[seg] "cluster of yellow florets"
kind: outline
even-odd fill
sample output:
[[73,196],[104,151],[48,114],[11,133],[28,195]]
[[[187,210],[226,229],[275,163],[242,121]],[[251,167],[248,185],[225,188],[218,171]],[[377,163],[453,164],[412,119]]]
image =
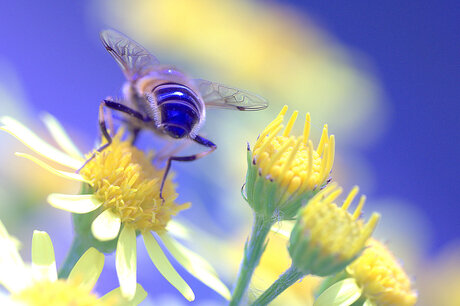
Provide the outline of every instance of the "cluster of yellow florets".
[[164,203],[159,195],[161,181],[164,172],[152,166],[152,154],[147,155],[131,145],[129,141],[120,140],[123,133],[119,132],[113,139],[111,145],[98,154],[80,171],[81,175],[91,183],[95,197],[102,202],[105,209],[112,209],[120,218],[123,223],[128,223],[138,230],[159,231],[163,230],[173,215],[189,207],[189,203],[178,205],[174,201],[177,197],[170,173],[165,183],[163,191]]
[[283,187],[287,188],[288,193],[301,192],[308,190],[312,190],[321,185],[327,180],[331,171],[334,160],[334,135],[328,136],[327,125],[324,126],[323,133],[319,144],[316,150],[313,147],[313,142],[309,139],[310,127],[310,115],[307,113],[304,128],[304,132],[302,136],[289,136],[291,130],[299,113],[295,111],[289,120],[286,128],[281,135],[277,135],[283,128],[282,123],[288,106],[285,106],[275,120],[270,123],[261,134],[254,147],[254,152],[253,157],[260,170],[262,175],[271,177]]
[[357,255],[363,248],[365,243],[372,233],[377,223],[379,218],[378,214],[374,214],[366,225],[363,224],[363,220],[358,218],[365,200],[363,196],[354,214],[350,214],[347,210],[353,198],[357,192],[357,187],[351,192],[349,196],[341,207],[337,206],[334,201],[343,191],[334,184],[327,187],[310,200],[307,206],[301,210],[299,217],[299,223],[305,235],[309,237],[311,245],[318,246],[324,255],[330,255],[335,254],[342,260],[348,260]]

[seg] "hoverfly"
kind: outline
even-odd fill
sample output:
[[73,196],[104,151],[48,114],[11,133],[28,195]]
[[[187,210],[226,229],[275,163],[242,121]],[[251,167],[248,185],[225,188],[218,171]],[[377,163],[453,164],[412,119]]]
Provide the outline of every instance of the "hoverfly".
[[109,29],[101,32],[100,37],[104,46],[121,68],[127,80],[123,87],[123,98],[122,103],[107,99],[101,102],[99,110],[99,124],[102,134],[108,142],[99,148],[99,153],[111,144],[111,137],[107,130],[104,113],[104,106],[128,115],[128,126],[133,134],[133,143],[141,129],[149,129],[161,135],[175,139],[188,138],[197,143],[210,149],[194,155],[182,156],[169,156],[160,187],[160,196],[163,200],[162,192],[166,178],[171,166],[171,161],[192,161],[205,156],[214,151],[217,147],[214,143],[197,134],[204,122],[207,107],[212,107],[250,111],[265,109],[268,105],[265,99],[255,94],[220,84],[200,79],[193,79],[173,66],[160,64],[156,57],[139,44],[128,37],[114,30]]

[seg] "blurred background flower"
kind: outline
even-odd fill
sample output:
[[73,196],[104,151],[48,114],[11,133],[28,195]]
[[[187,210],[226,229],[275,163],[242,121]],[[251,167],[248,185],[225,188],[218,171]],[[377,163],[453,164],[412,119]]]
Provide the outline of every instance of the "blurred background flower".
[[[99,42],[97,33],[101,28],[112,27],[124,32],[146,46],[164,63],[172,63],[195,76],[253,91],[270,100],[268,111],[251,113],[224,111],[209,111],[203,133],[218,145],[218,151],[203,159],[192,163],[174,163],[181,201],[192,201],[193,207],[183,216],[221,239],[245,236],[251,213],[239,193],[245,174],[246,141],[253,142],[261,130],[285,103],[302,113],[311,112],[313,119],[312,137],[318,139],[324,122],[329,124],[329,132],[336,135],[336,159],[332,177],[347,189],[357,183],[368,197],[367,211],[381,211],[382,218],[376,234],[378,239],[385,241],[419,285],[420,304],[432,305],[443,288],[424,286],[427,275],[459,281],[458,273],[444,276],[444,262],[460,262],[459,255],[446,246],[459,235],[458,210],[455,200],[460,196],[457,184],[459,146],[454,140],[459,128],[458,113],[458,39],[454,36],[459,22],[451,1],[434,4],[422,2],[392,3],[369,3],[365,1],[326,3],[307,3],[295,0],[285,1],[138,0],[130,1],[42,1],[38,3],[21,0],[0,3],[2,48],[0,52],[0,115],[12,115],[29,126],[43,109],[58,118],[84,151],[89,151],[98,137],[97,114],[99,101],[107,96],[119,96],[124,76]],[[34,227],[46,230],[55,240],[57,263],[61,263],[71,240],[70,216],[44,206],[45,195],[54,190],[72,193],[78,191],[78,185],[57,186],[63,182],[27,161],[16,158],[13,153],[20,144],[8,135],[0,133],[0,216],[12,233],[27,245],[28,234]],[[149,300],[167,304],[175,293],[154,269],[146,254],[139,254],[139,264],[153,270],[151,276],[139,275],[139,281],[149,294]],[[194,287],[198,302],[221,303],[219,296],[191,278],[185,280]],[[96,291],[105,292],[114,286],[114,259],[109,258]],[[157,142],[151,134],[145,133],[140,140],[141,147],[155,146]],[[36,125],[36,132],[43,137],[43,127]],[[225,269],[237,266],[221,261]]]

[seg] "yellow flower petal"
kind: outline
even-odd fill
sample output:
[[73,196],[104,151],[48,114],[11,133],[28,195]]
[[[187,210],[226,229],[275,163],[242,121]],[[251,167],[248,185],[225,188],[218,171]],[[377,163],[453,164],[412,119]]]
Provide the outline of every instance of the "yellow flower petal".
[[48,281],[52,282],[57,280],[57,274],[54,250],[51,240],[48,234],[45,232],[35,230],[33,235],[32,244],[32,269],[33,277],[35,281]]
[[314,306],[333,306],[350,305],[354,303],[361,295],[361,290],[356,283],[355,279],[349,278],[338,282],[331,286],[322,293],[317,299],[314,303]]
[[52,167],[51,166],[35,157],[25,153],[20,153],[16,152],[15,155],[28,159],[32,161],[46,170],[54,174],[67,179],[74,180],[90,184],[90,182],[86,180],[79,174],[72,172],[70,172],[58,170]]
[[165,233],[166,234],[160,234],[161,239],[168,250],[171,254],[187,271],[205,284],[228,300],[230,300],[231,295],[229,289],[221,282],[212,266],[210,266],[206,260],[197,254],[185,247]]
[[12,118],[8,117],[3,117],[0,119],[0,123],[5,124],[0,129],[5,131],[9,133],[37,153],[50,160],[52,160],[60,164],[71,168],[77,170],[83,165],[84,159],[77,159],[70,156],[55,148],[44,141],[40,138],[34,133],[19,122]]
[[61,148],[69,155],[78,159],[82,159],[83,156],[72,141],[62,126],[55,117],[48,113],[44,113],[41,117],[42,121],[44,122],[48,130],[54,139]]
[[92,289],[96,283],[102,271],[104,264],[105,256],[94,248],[92,247],[86,251],[77,262],[71,271],[67,280],[70,281],[75,281],[81,284],[79,286],[84,286],[88,288],[88,289]]
[[162,275],[189,301],[192,301],[196,298],[192,290],[188,285],[181,277],[173,267],[163,252],[160,246],[151,233],[144,233],[142,234],[145,246],[152,261]]
[[115,305],[120,306],[136,306],[140,304],[147,296],[147,294],[143,287],[139,284],[137,284],[136,291],[135,295],[133,299],[129,301],[125,298],[122,296],[120,288],[117,288],[109,292],[103,296],[101,298],[102,301],[110,301],[114,300],[120,302]]
[[73,195],[61,194],[53,193],[48,196],[47,200],[50,205],[56,208],[68,211],[73,213],[82,214],[87,213],[93,211],[102,205],[102,202],[98,201],[93,195]]
[[100,215],[96,217],[91,226],[92,234],[93,232],[94,237],[101,241],[107,241],[115,239],[117,237],[120,230],[121,220],[119,216],[113,213],[112,209],[108,209],[103,211]]
[[134,297],[136,292],[136,280],[137,276],[136,265],[136,237],[135,230],[130,227],[125,225],[121,231],[117,244],[116,255],[116,269],[121,290],[122,296],[131,301]]

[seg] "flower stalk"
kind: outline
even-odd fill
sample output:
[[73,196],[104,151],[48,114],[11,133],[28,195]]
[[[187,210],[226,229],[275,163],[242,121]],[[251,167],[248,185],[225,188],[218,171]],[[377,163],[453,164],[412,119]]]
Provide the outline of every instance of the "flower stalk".
[[74,238],[70,249],[68,253],[64,262],[60,268],[58,272],[58,278],[62,279],[66,279],[80,258],[85,252],[89,247],[77,234]]
[[266,219],[263,215],[255,213],[254,218],[254,222],[250,238],[245,245],[243,262],[242,261],[238,275],[237,282],[231,298],[230,305],[239,305],[247,289],[255,269],[259,263],[261,257],[266,247],[266,238],[271,228],[274,223],[274,219]]
[[267,289],[262,295],[258,297],[252,305],[255,306],[267,305],[269,303],[285,290],[291,286],[300,279],[305,276],[304,273],[293,266],[292,266],[287,270]]

